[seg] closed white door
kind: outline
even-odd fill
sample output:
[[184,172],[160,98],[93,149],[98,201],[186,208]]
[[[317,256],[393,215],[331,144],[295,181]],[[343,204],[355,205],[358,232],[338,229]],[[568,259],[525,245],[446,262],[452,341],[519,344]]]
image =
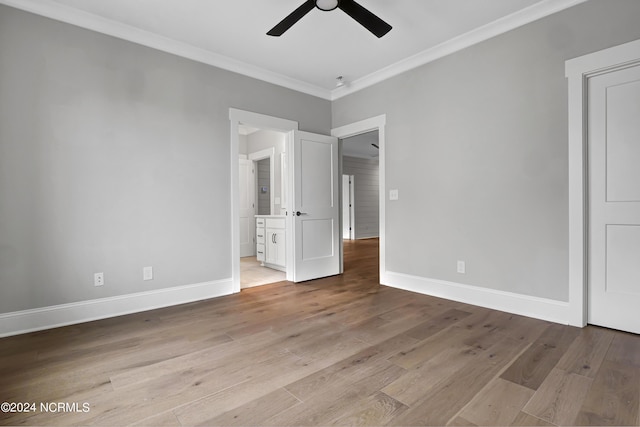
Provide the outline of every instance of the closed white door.
[[253,161],[245,159],[239,159],[239,208],[240,216],[239,220],[240,232],[240,257],[256,256],[256,244],[254,239],[255,233],[255,218],[254,220],[255,210],[254,204],[255,196],[255,179],[254,174]]
[[299,282],[339,274],[340,263],[339,238],[340,229],[339,224],[339,201],[338,139],[334,137],[303,132],[295,131],[291,156],[293,160],[292,164],[293,180],[293,197],[291,213],[293,217],[293,282]]
[[597,75],[588,80],[588,92],[589,222],[589,266],[588,321],[593,324],[640,334],[640,185],[640,65]]

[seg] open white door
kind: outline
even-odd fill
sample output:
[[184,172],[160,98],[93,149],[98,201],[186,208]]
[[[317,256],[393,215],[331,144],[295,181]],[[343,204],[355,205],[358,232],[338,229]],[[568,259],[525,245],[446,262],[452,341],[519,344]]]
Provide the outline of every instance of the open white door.
[[290,241],[292,245],[293,273],[293,282],[299,282],[340,274],[339,225],[339,191],[338,138],[304,132],[295,130],[290,164],[293,172],[292,193],[293,198],[289,214],[293,214],[293,237]]

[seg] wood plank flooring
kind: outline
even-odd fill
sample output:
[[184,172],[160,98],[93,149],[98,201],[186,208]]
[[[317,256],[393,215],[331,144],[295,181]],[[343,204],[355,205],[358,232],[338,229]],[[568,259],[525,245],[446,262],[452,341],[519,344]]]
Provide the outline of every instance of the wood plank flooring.
[[[594,327],[578,329],[380,286],[378,278],[378,240],[345,242],[345,275],[299,284],[283,282],[247,289],[239,294],[211,300],[9,338],[0,339],[0,402],[37,403],[34,412],[0,413],[0,425],[67,425],[209,426],[424,425],[640,425],[640,336]],[[68,403],[66,410],[42,411],[39,403]]]

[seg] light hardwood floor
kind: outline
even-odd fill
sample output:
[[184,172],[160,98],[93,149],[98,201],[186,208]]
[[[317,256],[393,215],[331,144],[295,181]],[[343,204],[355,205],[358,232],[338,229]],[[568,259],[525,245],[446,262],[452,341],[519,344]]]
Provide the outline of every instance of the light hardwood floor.
[[[295,285],[285,282],[253,288],[234,295],[217,299],[0,340],[0,401],[78,403],[80,412],[0,414],[0,425],[156,425],[160,426],[221,425],[267,426],[364,425],[639,425],[640,390],[640,337],[595,327],[578,329],[388,288],[378,284],[377,239],[345,243],[345,275]],[[82,412],[84,402],[90,405],[90,411]]]

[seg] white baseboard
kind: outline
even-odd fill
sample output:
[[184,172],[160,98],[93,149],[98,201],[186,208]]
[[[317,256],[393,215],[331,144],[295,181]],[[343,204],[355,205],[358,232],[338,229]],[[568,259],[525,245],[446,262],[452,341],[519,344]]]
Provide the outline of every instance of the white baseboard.
[[433,279],[386,271],[381,278],[381,283],[387,286],[464,303],[548,321],[561,324],[570,324],[569,302],[565,302],[507,292]]
[[92,300],[0,314],[0,337],[4,337],[80,323],[145,311],[232,294],[234,281],[230,278],[221,280],[150,291]]

